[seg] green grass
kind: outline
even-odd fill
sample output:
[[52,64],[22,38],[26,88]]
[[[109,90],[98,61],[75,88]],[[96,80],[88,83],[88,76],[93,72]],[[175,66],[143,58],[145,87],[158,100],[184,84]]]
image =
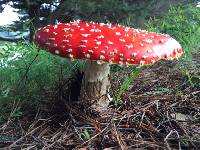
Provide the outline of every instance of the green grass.
[[[0,68],[0,107],[2,108],[0,111],[0,121],[5,119],[10,113],[13,102],[25,103],[30,106],[26,108],[31,108],[34,110],[37,106],[39,102],[43,97],[44,100],[43,92],[45,88],[50,88],[57,84],[60,80],[64,80],[72,76],[74,72],[76,72],[77,68],[82,69],[84,64],[82,62],[78,61],[71,62],[65,59],[60,58],[42,50],[38,49],[34,44],[24,43],[18,43],[15,45],[7,45],[3,50],[5,54],[1,57]],[[19,55],[17,59],[8,60],[16,54],[17,52]]]
[[117,91],[114,96],[114,103],[115,105],[119,105],[121,102],[122,104],[122,102],[121,98],[123,94],[127,91],[130,85],[138,75],[141,71],[142,68],[134,68],[131,74],[127,77],[125,79],[122,84]]
[[183,59],[189,61],[191,60],[191,57],[192,53],[196,52],[198,44],[200,44],[200,9],[191,5],[185,5],[187,6],[182,6],[172,7],[167,15],[162,18],[153,18],[149,20],[146,24],[146,29],[151,31],[169,34],[170,35],[180,42],[184,51],[184,54]]

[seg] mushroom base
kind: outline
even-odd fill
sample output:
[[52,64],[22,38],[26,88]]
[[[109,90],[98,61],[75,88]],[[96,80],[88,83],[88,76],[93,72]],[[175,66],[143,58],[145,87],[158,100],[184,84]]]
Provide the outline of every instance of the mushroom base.
[[88,61],[84,74],[84,75],[81,88],[80,99],[83,103],[89,106],[98,111],[101,110],[99,111],[106,109],[108,106],[110,101],[109,92],[108,94],[110,87],[110,79],[109,81],[110,68],[109,64],[106,63],[100,64],[94,61]]

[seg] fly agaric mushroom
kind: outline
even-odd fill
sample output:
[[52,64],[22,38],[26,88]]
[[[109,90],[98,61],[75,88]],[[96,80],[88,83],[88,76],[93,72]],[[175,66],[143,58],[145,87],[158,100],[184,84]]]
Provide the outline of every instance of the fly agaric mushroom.
[[71,60],[80,59],[84,59],[88,60],[87,66],[84,73],[84,78],[83,78],[80,96],[80,100],[92,107],[100,109],[108,107],[109,102],[109,98],[108,94],[110,86],[110,82],[109,78],[110,70],[109,64],[116,64],[139,65],[152,64],[161,59],[170,60],[180,57],[183,53],[180,44],[174,39],[170,36],[166,34],[161,34],[153,32],[149,32],[142,30],[126,27],[119,25],[114,25],[101,23],[87,22],[83,22],[75,21],[68,23],[61,23],[53,25],[48,25],[44,27],[38,29],[35,34],[35,42],[41,47],[48,50],[50,52],[59,56],[68,58]]

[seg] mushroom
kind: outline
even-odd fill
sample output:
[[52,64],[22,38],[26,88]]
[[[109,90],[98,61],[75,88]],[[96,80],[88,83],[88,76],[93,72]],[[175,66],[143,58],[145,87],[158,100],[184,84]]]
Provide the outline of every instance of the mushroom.
[[94,108],[99,109],[103,109],[107,107],[110,101],[109,93],[110,85],[110,78],[109,80],[110,69],[109,64],[144,65],[148,64],[152,64],[161,59],[170,60],[177,58],[181,56],[183,52],[181,47],[179,43],[174,39],[170,36],[166,34],[161,34],[153,32],[148,32],[144,30],[136,29],[119,25],[114,25],[101,23],[87,22],[74,21],[69,23],[61,23],[53,25],[48,25],[44,27],[38,29],[35,33],[34,41],[41,47],[45,49],[54,54],[64,57],[68,58],[71,60],[79,59],[83,59],[87,60],[87,65],[84,74],[80,95],[79,99],[86,104]]

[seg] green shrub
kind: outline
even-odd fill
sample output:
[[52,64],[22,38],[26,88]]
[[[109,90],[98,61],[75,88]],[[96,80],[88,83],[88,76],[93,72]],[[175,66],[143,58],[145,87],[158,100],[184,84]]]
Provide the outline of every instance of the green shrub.
[[74,72],[76,72],[77,68],[81,68],[83,64],[81,61],[77,61],[71,62],[66,59],[61,58],[39,49],[34,44],[24,43],[18,43],[14,45],[10,44],[5,46],[6,48],[2,49],[3,52],[1,56],[0,63],[0,107],[3,109],[0,109],[0,122],[3,115],[5,118],[9,115],[12,106],[14,102],[20,101],[20,103],[25,103],[31,107],[28,107],[34,110],[37,107],[38,103],[45,96],[42,96],[44,89],[52,87],[57,84],[59,80],[64,80],[72,76]]
[[147,30],[164,33],[169,34],[180,42],[184,51],[184,57],[183,55],[184,60],[190,60],[191,56],[192,53],[197,51],[197,47],[200,42],[200,9],[191,5],[187,5],[185,6],[180,6],[172,7],[167,15],[161,18],[153,18],[148,21],[146,25],[147,29]]

